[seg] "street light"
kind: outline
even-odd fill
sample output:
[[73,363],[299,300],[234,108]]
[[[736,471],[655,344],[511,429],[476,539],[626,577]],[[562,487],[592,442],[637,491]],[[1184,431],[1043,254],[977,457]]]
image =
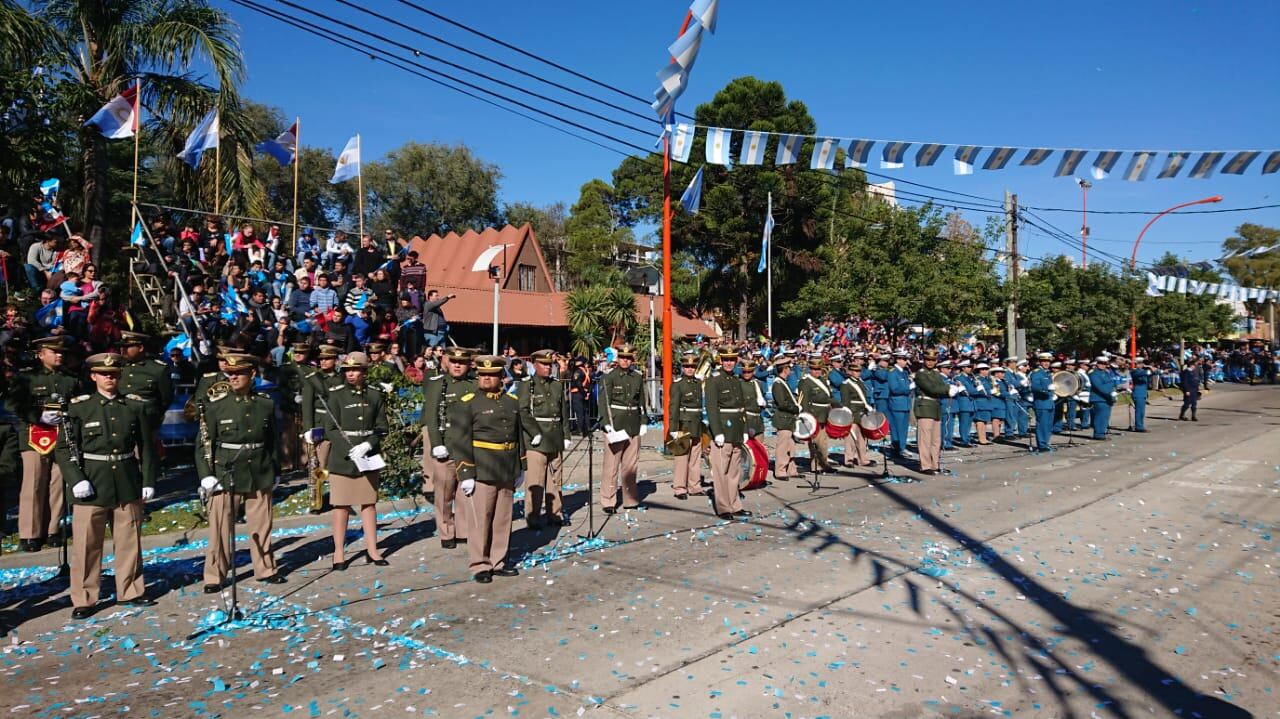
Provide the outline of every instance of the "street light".
[[[1166,215],[1183,208],[1196,205],[1217,203],[1223,200],[1221,195],[1214,196],[1176,205],[1165,210],[1154,216],[1142,229],[1137,236],[1131,253],[1130,272],[1136,275],[1136,256],[1142,239],[1147,230],[1158,220]],[[1131,363],[1136,357],[1136,335],[1137,321],[1135,308],[1131,320],[1131,325],[1129,354]],[[1182,359],[1180,355],[1179,360],[1180,366]]]
[[1082,248],[1082,269],[1087,269],[1087,241],[1088,237],[1087,212],[1087,196],[1088,190],[1092,188],[1092,183],[1082,178],[1076,178],[1076,182],[1082,190],[1082,224],[1081,228]]

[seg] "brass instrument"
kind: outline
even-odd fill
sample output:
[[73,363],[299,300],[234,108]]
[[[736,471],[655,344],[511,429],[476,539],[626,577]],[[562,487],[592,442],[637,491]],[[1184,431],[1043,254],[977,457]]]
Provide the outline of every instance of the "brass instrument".
[[83,456],[78,436],[79,428],[75,424],[69,411],[69,398],[55,394],[51,396],[52,404],[46,405],[46,409],[56,409],[62,419],[57,430],[63,435],[64,445],[67,449],[70,460],[77,468],[83,470]]
[[310,508],[311,513],[320,513],[324,507],[324,486],[328,476],[328,470],[320,467],[318,451],[316,445],[310,444],[309,449],[308,467]]
[[1001,390],[1000,388],[1001,382],[997,380],[993,380],[992,385],[992,393],[991,393],[993,397],[1001,397]]
[[699,355],[699,362],[694,373],[695,378],[702,382],[706,380],[716,365],[714,354],[710,351],[704,348]]
[[1051,379],[1056,388],[1054,391],[1057,398],[1067,398],[1077,394],[1081,386],[1080,377],[1074,372],[1064,371],[1060,371],[1053,374]]

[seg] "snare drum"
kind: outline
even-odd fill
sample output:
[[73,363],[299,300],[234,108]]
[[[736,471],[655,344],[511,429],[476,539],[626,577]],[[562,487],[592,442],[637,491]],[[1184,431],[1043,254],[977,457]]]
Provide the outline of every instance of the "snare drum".
[[796,426],[793,432],[795,439],[801,441],[808,441],[816,434],[819,428],[819,424],[816,418],[813,414],[806,412],[801,412],[797,417]]
[[742,453],[742,472],[739,484],[739,490],[744,491],[759,488],[765,486],[769,467],[769,459],[766,447],[757,438],[749,438],[744,444],[744,449]]
[[877,411],[871,411],[863,415],[859,422],[859,428],[866,439],[870,441],[877,441],[885,438],[890,435],[890,429],[888,420],[886,415]]

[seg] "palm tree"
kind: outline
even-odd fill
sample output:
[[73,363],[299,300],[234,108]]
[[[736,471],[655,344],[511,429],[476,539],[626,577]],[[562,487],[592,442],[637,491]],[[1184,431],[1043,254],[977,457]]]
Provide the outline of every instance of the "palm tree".
[[[45,57],[51,60],[45,71],[59,75],[62,95],[70,112],[82,122],[136,78],[142,78],[142,104],[148,109],[148,131],[169,144],[189,131],[216,101],[223,110],[223,135],[232,139],[230,154],[224,139],[223,177],[232,183],[234,198],[250,173],[244,170],[253,138],[240,138],[234,109],[240,106],[236,88],[245,75],[236,26],[226,12],[211,7],[203,0],[49,0],[32,14],[12,0],[5,0],[0,22],[0,38],[12,33],[11,27],[36,27],[25,42],[39,43]],[[96,255],[101,247],[107,224],[110,170],[106,140],[93,128],[81,128],[79,135],[83,176],[81,213]],[[208,68],[217,88],[203,82],[192,70],[197,65]],[[182,143],[180,138],[172,151],[176,154]]]

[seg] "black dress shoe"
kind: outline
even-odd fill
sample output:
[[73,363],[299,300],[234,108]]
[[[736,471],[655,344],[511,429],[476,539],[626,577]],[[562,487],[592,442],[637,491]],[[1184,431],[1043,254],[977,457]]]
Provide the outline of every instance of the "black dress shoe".
[[434,504],[435,500],[435,495],[434,491],[424,493],[426,502],[430,504]]
[[743,509],[733,513],[733,516],[738,517],[751,517],[755,515],[752,511]]
[[642,505],[638,504],[634,505],[629,506],[625,505],[623,507],[624,510],[632,510],[632,511],[641,509]]
[[734,520],[734,515],[730,513],[717,513],[717,517],[723,520]]
[[277,574],[271,576],[258,579],[257,581],[267,584],[283,584],[288,581],[282,576]]
[[133,599],[118,602],[119,605],[129,607],[149,607],[154,606],[158,603],[156,600],[144,595]]
[[536,520],[527,519],[526,524],[527,528],[534,531],[539,531],[544,528],[545,524],[542,520]]
[[42,539],[23,539],[21,542],[21,548],[23,552],[38,552],[42,547]]
[[367,563],[373,565],[382,567],[389,566],[389,561],[384,558],[379,558],[375,559],[367,556]]
[[63,546],[63,542],[62,537],[58,535],[53,536],[49,537],[45,540],[45,544],[50,547],[58,548]]
[[332,571],[345,571],[350,563],[350,559],[340,562],[333,562],[332,567]]
[[447,549],[455,549],[457,545],[456,539],[442,539],[441,544],[442,548]]
[[80,620],[86,619],[92,616],[96,612],[96,607],[75,607],[73,610],[71,615],[73,619]]
[[208,594],[216,594],[220,592],[222,588],[222,584],[205,584],[203,587],[203,593]]
[[504,577],[511,577],[518,576],[519,572],[515,567],[504,567],[502,568],[492,570],[491,574],[494,575]]
[[688,497],[688,493],[680,493],[674,495],[675,499],[682,501],[687,501]]
[[613,507],[604,507],[603,510],[605,514],[607,514],[611,515],[615,513],[617,508]]
[[492,573],[488,571],[482,571],[473,575],[473,580],[477,583],[490,583],[492,580]]

